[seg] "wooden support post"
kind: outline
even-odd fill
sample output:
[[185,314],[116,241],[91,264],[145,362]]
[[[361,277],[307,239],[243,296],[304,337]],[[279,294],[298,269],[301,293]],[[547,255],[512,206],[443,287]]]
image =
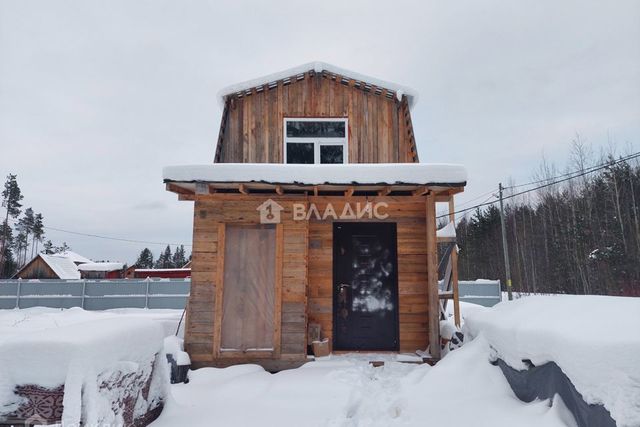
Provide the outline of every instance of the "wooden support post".
[[[456,326],[460,327],[461,316],[460,315],[459,292],[458,279],[458,259],[457,244],[455,245],[451,253],[452,269],[452,287],[453,293],[454,315],[454,320]],[[449,220],[455,228],[455,212],[454,197],[452,194],[449,199]]]
[[284,192],[281,186],[280,185],[276,185],[275,190],[278,195],[283,195],[284,193]]
[[426,237],[427,269],[428,322],[428,334],[431,358],[440,359],[440,330],[439,326],[440,320],[438,278],[438,261],[436,229],[435,194],[429,191],[426,198]]
[[249,194],[249,192],[247,188],[246,188],[244,184],[239,184],[239,189],[238,187],[239,192],[246,195],[247,194]]

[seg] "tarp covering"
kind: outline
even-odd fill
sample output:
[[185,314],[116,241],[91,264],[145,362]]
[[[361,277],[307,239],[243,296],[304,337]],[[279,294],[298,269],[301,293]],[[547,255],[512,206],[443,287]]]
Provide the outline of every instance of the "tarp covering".
[[530,402],[536,399],[551,399],[557,394],[561,397],[564,403],[573,415],[579,427],[615,427],[616,423],[612,418],[608,410],[601,405],[589,404],[584,401],[582,396],[557,364],[551,361],[540,366],[532,366],[528,369],[522,370],[517,370],[509,366],[502,359],[498,359],[493,363],[499,366],[514,392],[519,399],[526,402]]

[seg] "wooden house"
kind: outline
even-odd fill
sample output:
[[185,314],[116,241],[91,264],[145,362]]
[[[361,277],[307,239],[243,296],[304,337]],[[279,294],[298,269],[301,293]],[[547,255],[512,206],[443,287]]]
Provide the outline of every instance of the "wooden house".
[[81,275],[78,266],[92,261],[71,251],[66,252],[51,254],[39,253],[19,270],[15,273],[14,278],[31,279],[64,279],[69,280],[80,279]]
[[[224,366],[240,363],[258,363],[273,371],[307,362],[308,325],[319,325],[322,337],[329,340],[333,352],[412,352],[429,348],[434,359],[440,356],[439,324],[442,298],[456,298],[455,292],[438,292],[438,238],[436,234],[436,202],[445,202],[453,214],[453,195],[464,190],[467,172],[459,165],[435,165],[419,163],[410,111],[418,96],[411,89],[321,63],[313,63],[221,90],[223,113],[213,165],[169,166],[163,171],[167,190],[178,194],[179,200],[194,201],[192,287],[187,310],[185,344],[195,366]],[[456,281],[454,250],[449,274]]]

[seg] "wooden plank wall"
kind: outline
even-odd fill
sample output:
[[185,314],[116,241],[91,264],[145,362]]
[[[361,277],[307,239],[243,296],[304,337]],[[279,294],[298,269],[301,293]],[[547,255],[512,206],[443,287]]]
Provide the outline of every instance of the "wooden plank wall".
[[59,276],[51,268],[41,257],[37,257],[27,264],[23,269],[16,277],[24,279],[59,279]]
[[389,97],[385,96],[386,91],[380,94],[354,87],[354,80],[347,85],[309,71],[302,80],[295,80],[285,85],[281,80],[275,87],[258,91],[254,89],[250,95],[239,98],[233,95],[226,102],[215,162],[262,163],[283,163],[283,117],[347,117],[349,121],[349,163],[390,163],[418,161],[406,96],[400,103],[395,96]]
[[[373,203],[380,201],[388,203],[389,207],[385,210],[389,215],[386,221],[396,222],[398,243],[400,347],[400,352],[413,352],[419,349],[426,349],[428,342],[428,331],[427,262],[425,197],[378,197],[367,199]],[[309,269],[308,312],[309,322],[320,323],[323,336],[332,340],[333,331],[332,310],[333,287],[332,276],[333,236],[333,222],[329,220],[320,221],[312,220],[309,225]],[[310,197],[309,202],[315,203],[321,213],[330,201],[339,214],[344,208],[345,200],[349,200],[354,207],[357,202],[366,203],[367,198],[359,197],[352,197],[348,199],[327,197]]]
[[[218,269],[219,223],[250,224],[259,223],[259,215],[256,208],[268,198],[256,196],[242,201],[220,201],[197,199],[194,204],[194,225],[191,292],[187,310],[185,346],[196,366],[211,365],[226,365],[237,363],[256,362],[252,357],[232,359],[222,358],[214,359],[214,339],[215,299],[217,283],[219,279]],[[281,335],[280,360],[303,360],[306,356],[306,292],[307,278],[306,269],[308,228],[306,222],[295,222],[291,219],[292,201],[271,197],[284,207],[283,215],[283,246]]]

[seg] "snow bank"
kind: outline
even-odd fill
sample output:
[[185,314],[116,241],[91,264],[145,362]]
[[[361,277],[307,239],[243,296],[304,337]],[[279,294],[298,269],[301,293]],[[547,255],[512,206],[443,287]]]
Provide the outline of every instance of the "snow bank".
[[385,184],[389,185],[398,184],[424,185],[431,184],[450,184],[465,185],[467,178],[466,170],[462,165],[446,164],[400,163],[374,164],[311,164],[227,163],[218,163],[206,165],[169,166],[162,169],[165,182],[261,182],[275,184],[290,184],[319,185],[323,184],[346,185],[356,184],[365,185]]
[[224,98],[228,95],[276,82],[283,79],[299,75],[312,70],[318,73],[325,71],[368,84],[395,91],[398,100],[401,100],[402,95],[406,95],[410,109],[417,103],[418,92],[408,87],[385,81],[326,63],[317,61],[295,67],[254,79],[232,85],[224,88],[219,91],[217,95],[221,106],[224,106]]
[[[148,309],[130,308],[114,309],[103,311],[87,311],[77,307],[66,309],[39,307],[16,310],[0,310],[0,346],[5,338],[14,335],[21,335],[39,330],[44,330],[69,325],[104,319],[121,318],[122,316],[140,318],[152,320],[160,324],[164,331],[164,336],[175,335],[183,310],[167,309]],[[180,335],[184,329],[181,327]]]
[[158,406],[164,398],[167,381],[165,363],[157,363],[163,359],[163,327],[158,323],[147,318],[117,317],[30,330],[23,328],[21,332],[1,336],[0,342],[0,415],[6,415],[18,410],[24,401],[14,394],[15,386],[34,385],[47,389],[64,386],[62,423],[76,426],[81,420],[88,425],[101,424],[122,424],[124,415],[113,406],[127,399],[128,395],[150,383],[149,394],[143,398],[134,393],[135,411],[130,415],[135,417],[143,415],[147,410]]
[[466,332],[472,336],[483,335],[497,352],[498,356],[515,369],[525,369],[523,359],[530,359],[536,366],[551,361],[556,362],[588,403],[603,404],[620,426],[640,426],[640,298],[556,295],[552,296],[533,296],[496,305],[493,309],[474,312],[466,316]]

